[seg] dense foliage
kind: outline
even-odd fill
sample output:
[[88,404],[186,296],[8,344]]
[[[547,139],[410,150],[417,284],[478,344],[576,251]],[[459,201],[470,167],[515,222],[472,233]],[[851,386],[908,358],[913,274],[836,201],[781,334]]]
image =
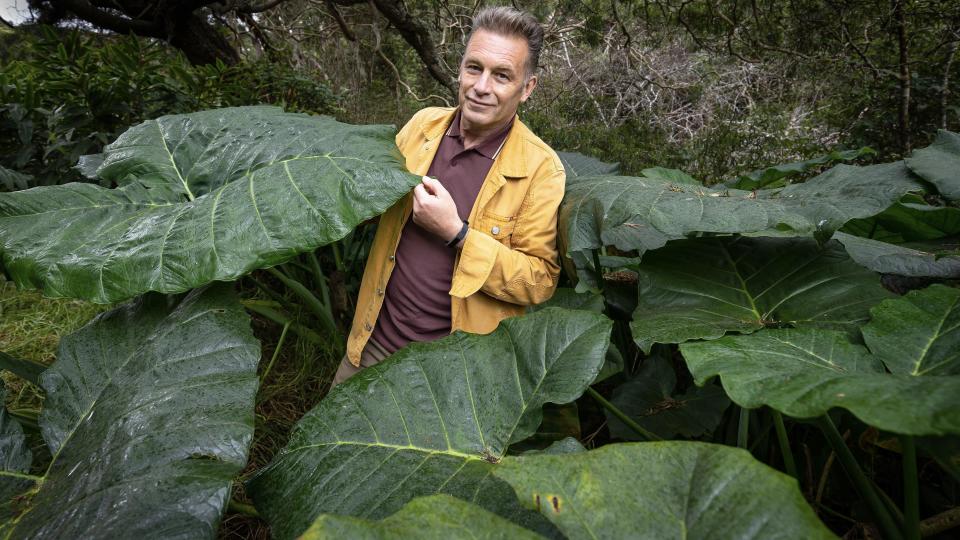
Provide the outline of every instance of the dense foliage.
[[[40,328],[69,318],[65,334],[101,310],[85,327],[61,339],[58,350],[1,322],[0,376],[0,537],[214,537],[613,537],[950,538],[960,520],[960,176],[960,103],[955,74],[960,32],[960,3],[939,0],[722,2],[661,0],[514,2],[539,16],[546,34],[537,90],[520,117],[560,153],[569,179],[560,218],[565,281],[552,300],[484,337],[461,334],[409,348],[324,395],[340,356],[376,217],[416,181],[402,169],[386,124],[402,125],[416,109],[453,103],[457,67],[474,5],[416,0],[180,2],[31,0],[38,22],[0,29],[0,318],[16,296]],[[15,285],[77,302],[12,291]],[[43,363],[20,356],[44,346]]]
[[[834,508],[853,487],[864,506],[840,503],[851,520],[896,539],[922,530],[941,531],[956,510],[959,368],[960,294],[944,261],[956,259],[960,221],[942,219],[957,183],[948,166],[960,156],[954,133],[941,132],[935,144],[904,161],[866,166],[841,164],[804,180],[802,164],[770,167],[735,182],[766,180],[751,191],[703,184],[677,169],[649,168],[639,177],[618,175],[616,167],[575,153],[562,156],[570,175],[559,224],[579,294],[567,288],[532,314],[506,321],[491,335],[456,334],[432,343],[414,344],[340,385],[300,420],[273,461],[250,476],[243,489],[278,539],[350,531],[388,536],[418,526],[423,534],[446,534],[454,510],[473,517],[480,533],[582,537],[669,537],[679,528],[694,536],[830,537],[849,528]],[[168,116],[135,125],[82,166],[98,183],[51,186],[0,194],[0,257],[10,278],[53,294],[110,302],[139,295],[62,340],[56,363],[46,370],[7,356],[2,367],[40,384],[46,394],[37,426],[51,454],[36,463],[18,417],[1,410],[3,525],[10,538],[42,536],[46,527],[84,537],[139,527],[145,537],[173,534],[212,536],[229,502],[230,484],[250,449],[254,351],[241,306],[223,283],[264,267],[296,296],[321,322],[314,331],[276,312],[290,303],[243,302],[251,311],[313,340],[336,332],[328,290],[317,298],[297,276],[330,283],[314,250],[320,245],[349,245],[349,230],[402,196],[412,185],[383,126],[359,127],[259,106]],[[886,249],[883,264],[910,269],[900,275],[928,280],[901,298],[882,287],[879,274],[845,250],[854,243]],[[586,438],[589,449],[564,433],[556,416],[575,406],[574,435],[597,403],[610,420],[609,438]],[[862,433],[903,470],[872,469],[845,443],[838,429]],[[807,470],[837,457],[852,481],[821,479],[815,495],[795,456],[801,451]],[[940,227],[920,226],[883,218],[902,207]],[[936,253],[900,245],[920,233]],[[876,238],[872,221],[898,230],[901,236]],[[159,234],[176,248],[154,252],[150,239]],[[303,214],[306,230],[284,218]],[[128,490],[136,490],[138,505],[128,504]]]

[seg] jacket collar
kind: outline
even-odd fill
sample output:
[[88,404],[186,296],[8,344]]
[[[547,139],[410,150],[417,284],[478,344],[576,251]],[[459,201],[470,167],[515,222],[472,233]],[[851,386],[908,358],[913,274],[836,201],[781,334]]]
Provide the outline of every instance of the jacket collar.
[[[529,130],[519,119],[515,114],[513,125],[493,165],[499,167],[499,171],[505,178],[516,179],[527,177],[529,173],[523,143]],[[456,114],[457,108],[451,108],[442,114],[426,121],[421,126],[421,130],[426,140],[433,141],[445,133]]]

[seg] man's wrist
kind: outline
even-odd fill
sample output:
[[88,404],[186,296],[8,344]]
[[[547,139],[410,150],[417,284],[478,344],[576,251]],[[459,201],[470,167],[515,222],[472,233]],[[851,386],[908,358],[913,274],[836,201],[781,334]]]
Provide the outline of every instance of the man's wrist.
[[467,220],[463,220],[462,225],[460,229],[455,236],[446,242],[447,246],[452,248],[459,247],[463,241],[469,229],[469,225]]

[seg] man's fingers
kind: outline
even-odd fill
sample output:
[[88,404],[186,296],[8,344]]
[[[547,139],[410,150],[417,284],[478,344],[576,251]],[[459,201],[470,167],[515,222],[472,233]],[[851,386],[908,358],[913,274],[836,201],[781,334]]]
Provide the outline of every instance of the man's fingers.
[[421,185],[432,195],[437,195],[442,192],[446,191],[442,184],[436,179],[427,176],[423,176]]

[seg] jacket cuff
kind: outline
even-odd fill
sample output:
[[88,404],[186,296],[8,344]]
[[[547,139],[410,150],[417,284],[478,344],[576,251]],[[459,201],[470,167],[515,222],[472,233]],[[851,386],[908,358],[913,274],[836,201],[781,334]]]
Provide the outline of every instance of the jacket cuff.
[[450,295],[459,298],[465,298],[479,291],[488,278],[495,264],[498,250],[504,247],[497,240],[475,229],[471,229],[468,233],[461,249],[458,266],[455,270],[451,285]]

